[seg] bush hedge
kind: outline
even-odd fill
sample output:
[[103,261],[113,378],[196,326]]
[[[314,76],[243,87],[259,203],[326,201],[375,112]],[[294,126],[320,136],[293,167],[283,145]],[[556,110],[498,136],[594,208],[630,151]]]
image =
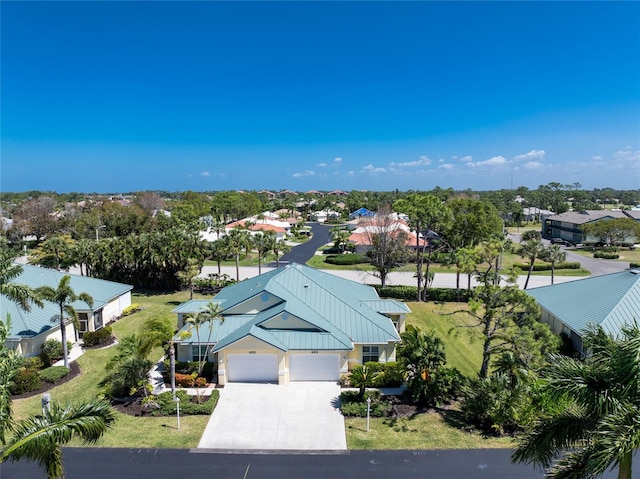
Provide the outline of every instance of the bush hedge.
[[364,255],[355,253],[348,253],[346,254],[328,255],[325,260],[326,263],[337,265],[351,265],[367,263],[369,262],[368,258]]
[[[51,366],[53,362],[57,361],[63,357],[63,347],[62,342],[54,338],[52,338],[47,340],[43,343],[41,352],[40,357],[45,367]],[[69,341],[67,341],[67,350],[70,351],[72,347],[72,343]]]
[[[425,293],[425,297],[426,301],[448,302],[457,302],[459,292],[459,301],[467,303],[473,292],[466,289],[457,290],[448,288],[428,288]],[[398,299],[404,301],[415,301],[417,296],[417,287],[413,286],[387,286],[383,288],[378,285],[374,285],[380,297]]]
[[619,259],[620,255],[615,253],[599,252],[595,252],[593,255],[594,258],[603,259],[611,259],[611,260],[615,259]]
[[142,310],[141,306],[138,304],[131,304],[131,305],[125,308],[122,312],[121,316],[124,317],[132,314]]
[[[565,269],[580,269],[580,262],[563,262],[555,264],[554,270]],[[551,264],[541,264],[535,263],[532,271],[551,271]],[[513,266],[520,269],[524,271],[528,271],[530,266],[528,263],[515,263]]]
[[[175,366],[175,370],[177,374],[189,375],[194,374],[197,376],[198,362],[186,362],[176,361]],[[213,379],[216,371],[214,362],[206,362],[203,367],[201,377],[205,378],[210,383]],[[166,358],[163,362],[163,374],[166,383],[170,381],[170,360]]]
[[[192,402],[190,396],[184,391],[179,391],[175,394],[180,400],[180,413],[184,415],[210,415],[213,411],[219,399],[219,391],[214,389],[208,398],[202,397],[204,400],[200,404]],[[177,410],[176,403],[173,399],[172,393],[168,391],[152,397],[145,401],[148,404],[154,404],[155,408],[151,410],[151,415],[156,416],[168,416],[175,415]]]
[[51,383],[55,383],[69,374],[69,369],[63,366],[53,366],[40,371],[39,372],[40,379],[46,382]]
[[112,334],[112,328],[109,326],[107,326],[93,332],[85,332],[83,335],[83,343],[85,347],[90,347],[102,344],[107,342],[111,338]]
[[630,268],[640,268],[640,263],[636,263],[632,262],[631,264],[630,262]]
[[36,368],[30,367],[20,367],[14,377],[12,383],[9,387],[10,393],[14,395],[19,395],[39,389],[42,385],[42,381],[40,377],[39,372]]
[[391,404],[382,399],[380,391],[366,391],[362,401],[358,400],[358,391],[344,391],[339,395],[340,405],[340,410],[344,416],[363,417],[367,417],[367,398],[371,398],[370,413],[370,417],[385,417],[391,409]]

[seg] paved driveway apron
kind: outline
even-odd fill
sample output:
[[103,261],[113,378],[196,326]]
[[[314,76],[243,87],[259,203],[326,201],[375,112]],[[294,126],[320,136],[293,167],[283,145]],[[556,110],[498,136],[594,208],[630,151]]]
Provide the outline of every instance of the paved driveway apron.
[[346,441],[344,420],[339,410],[335,407],[340,390],[337,384],[329,382],[295,382],[284,385],[235,383],[227,384],[221,391],[221,396],[197,448],[225,450],[304,450],[327,451],[346,450]]

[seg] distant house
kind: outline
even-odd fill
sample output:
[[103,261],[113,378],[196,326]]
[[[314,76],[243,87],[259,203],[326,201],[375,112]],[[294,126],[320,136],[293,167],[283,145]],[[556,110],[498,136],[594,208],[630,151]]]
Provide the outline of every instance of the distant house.
[[585,234],[583,229],[584,225],[597,221],[619,218],[631,218],[640,221],[640,215],[634,215],[633,211],[621,210],[588,210],[584,211],[571,211],[556,215],[544,218],[542,226],[542,237],[548,239],[559,238],[574,244],[583,243],[596,242],[597,238],[589,237]]
[[[93,298],[94,303],[92,308],[82,301],[72,304],[79,314],[79,338],[86,332],[100,329],[120,316],[125,308],[131,305],[131,292],[133,286],[29,265],[22,265],[23,273],[13,281],[17,284],[23,284],[35,289],[42,286],[49,286],[55,289],[66,274],[71,277],[70,286],[77,293],[86,292]],[[0,295],[0,310],[4,321],[9,314],[11,318],[11,331],[6,343],[19,354],[28,357],[40,354],[42,344],[49,338],[61,339],[59,321],[54,320],[59,316],[59,305],[44,301],[43,309],[33,305],[30,312],[23,311],[5,297]],[[68,320],[66,324],[68,340],[77,340],[72,322]]]
[[366,208],[362,207],[357,210],[354,211],[349,214],[349,219],[351,220],[361,218],[370,218],[375,216],[376,214],[375,212],[371,211]]
[[341,215],[339,212],[328,209],[327,210],[317,211],[310,213],[310,218],[309,216],[310,221],[315,221],[320,223],[324,223],[330,220],[334,220],[339,219]]
[[622,326],[640,320],[640,268],[615,273],[526,290],[536,300],[542,311],[541,320],[549,325],[553,332],[557,334],[565,333],[571,340],[574,346],[581,354],[585,354],[582,335],[589,324],[602,326],[605,331],[614,335],[618,334]]
[[406,314],[411,312],[403,302],[380,299],[372,287],[337,277],[303,265],[294,263],[227,287],[211,300],[220,305],[224,321],[214,320],[210,338],[207,325],[201,326],[200,343],[194,331],[185,326],[185,317],[203,309],[209,301],[195,300],[182,304],[174,310],[178,317],[178,325],[181,329],[175,337],[178,361],[194,361],[203,354],[218,366],[218,384],[229,382],[275,382],[282,384],[292,381],[336,381],[356,365],[370,361],[389,362],[396,360],[396,347],[400,340],[399,332],[404,331]]
[[522,213],[522,220],[527,222],[532,221],[543,221],[544,218],[555,215],[556,214],[552,211],[535,207],[524,207]]
[[344,196],[348,196],[348,193],[342,190],[334,190],[328,193],[327,194],[331,196],[337,196],[341,197]]
[[[403,232],[406,237],[405,243],[407,248],[415,252],[417,248],[423,251],[427,248],[428,243],[423,236],[417,237],[415,232],[412,232],[406,221],[399,219],[388,221],[384,220],[377,216],[373,217],[363,218],[359,221],[357,227],[351,234],[347,240],[355,245],[355,252],[363,254],[371,249],[371,243],[372,235],[379,234],[387,232],[392,235],[395,235]],[[397,215],[393,214],[394,218]]]

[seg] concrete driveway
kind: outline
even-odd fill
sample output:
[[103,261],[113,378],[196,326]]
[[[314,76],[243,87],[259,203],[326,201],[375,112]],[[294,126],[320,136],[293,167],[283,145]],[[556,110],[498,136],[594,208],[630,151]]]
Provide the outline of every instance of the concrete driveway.
[[209,421],[198,446],[199,449],[237,450],[288,450],[292,451],[303,450],[328,451],[346,450],[346,440],[344,420],[336,404],[341,388],[335,383],[326,382],[296,382],[283,385],[265,384],[229,383],[221,391],[220,399]]

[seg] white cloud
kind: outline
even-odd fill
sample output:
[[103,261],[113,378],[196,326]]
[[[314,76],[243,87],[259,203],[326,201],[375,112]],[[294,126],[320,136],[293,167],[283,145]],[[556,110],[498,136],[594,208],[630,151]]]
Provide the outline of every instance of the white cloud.
[[200,175],[204,177],[208,177],[212,175],[209,172],[205,171],[201,172]]
[[459,159],[460,162],[469,162],[473,161],[473,158],[470,154]]
[[419,159],[414,161],[397,163],[393,162],[389,165],[393,167],[398,167],[402,168],[409,167],[409,168],[414,167],[427,166],[431,164],[430,158],[422,154]]
[[531,151],[525,154],[515,156],[513,159],[516,161],[525,161],[540,160],[544,159],[545,154],[545,150],[531,150]]
[[614,153],[613,158],[623,160],[630,160],[632,161],[640,159],[640,150],[633,150],[631,146],[626,146],[623,150],[619,150]]
[[478,162],[472,163],[473,165],[482,167],[485,166],[504,166],[507,162],[506,158],[502,156],[496,156],[486,160]]
[[439,159],[439,163],[445,163],[445,159],[441,159],[443,158]]
[[542,167],[542,163],[540,162],[535,161],[532,161],[525,163],[523,166],[525,169],[530,170],[538,169]]
[[305,170],[307,171],[294,173],[291,175],[295,178],[306,177],[311,176],[315,176],[315,172],[311,170]]
[[383,173],[387,171],[386,168],[380,167],[375,167],[371,164],[369,164],[362,168],[362,172],[375,173]]
[[337,164],[341,164],[343,160],[342,157],[337,157],[332,161]]
[[454,166],[453,164],[445,163],[440,165],[439,168],[447,170],[450,170],[454,168]]
[[326,163],[322,162],[318,164],[315,166],[322,168],[329,166]]
[[594,161],[602,161],[603,159],[604,158],[600,155],[595,155],[597,156],[593,156],[592,159]]
[[352,170],[351,170],[347,172],[347,176],[351,177],[355,176],[356,172]]

